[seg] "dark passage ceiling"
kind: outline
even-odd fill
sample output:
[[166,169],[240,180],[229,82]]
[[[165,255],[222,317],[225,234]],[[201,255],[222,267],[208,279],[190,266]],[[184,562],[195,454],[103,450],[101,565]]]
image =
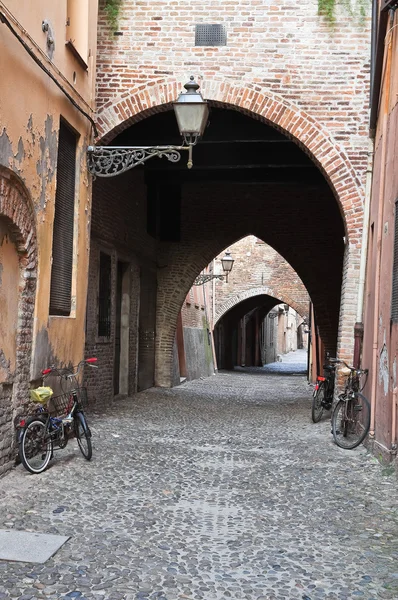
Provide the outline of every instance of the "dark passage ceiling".
[[[171,182],[218,181],[257,183],[274,183],[291,181],[298,183],[325,184],[323,177],[309,157],[293,142],[273,128],[257,120],[252,119],[237,111],[212,108],[204,136],[193,150],[194,167],[189,171],[186,166],[187,153],[183,151],[180,163],[171,163],[165,159],[152,159],[146,163],[145,169],[147,178],[153,176],[155,171],[157,177]],[[180,145],[181,141],[173,111],[168,111],[153,116],[138,123],[126,130],[113,140],[112,145],[116,146],[145,145]]]

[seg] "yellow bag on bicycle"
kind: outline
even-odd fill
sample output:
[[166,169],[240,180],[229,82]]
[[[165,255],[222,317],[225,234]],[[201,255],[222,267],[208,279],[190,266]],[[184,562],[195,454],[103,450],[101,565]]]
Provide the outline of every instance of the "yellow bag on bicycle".
[[30,392],[30,397],[33,402],[41,403],[42,404],[46,404],[53,394],[53,392],[52,388],[44,386],[35,389],[31,389]]

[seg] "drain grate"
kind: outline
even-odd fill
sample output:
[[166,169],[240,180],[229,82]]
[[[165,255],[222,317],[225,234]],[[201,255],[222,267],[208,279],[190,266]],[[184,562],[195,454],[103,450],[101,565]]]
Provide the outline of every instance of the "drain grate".
[[195,46],[226,46],[227,40],[226,29],[224,25],[218,24],[199,24],[195,26]]

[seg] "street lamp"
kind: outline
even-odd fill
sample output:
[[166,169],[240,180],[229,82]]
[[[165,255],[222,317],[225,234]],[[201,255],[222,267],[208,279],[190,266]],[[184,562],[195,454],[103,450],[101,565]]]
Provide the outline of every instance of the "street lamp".
[[234,259],[232,258],[229,249],[225,254],[225,255],[221,260],[223,270],[225,275],[221,274],[217,275],[215,274],[211,274],[207,273],[198,275],[192,284],[196,286],[202,285],[214,279],[225,280],[228,284],[228,275],[231,271],[234,263]]
[[181,157],[180,150],[188,151],[188,158],[187,167],[191,169],[193,165],[192,156],[192,149],[204,131],[208,118],[209,111],[207,102],[203,98],[199,91],[199,86],[191,75],[189,82],[184,85],[186,92],[182,92],[173,104],[174,111],[179,129],[184,145],[176,146],[172,145],[160,146],[127,146],[123,147],[101,146],[89,146],[87,150],[88,158],[88,170],[92,175],[100,177],[113,177],[144,163],[154,156],[165,157],[171,162],[178,162]]

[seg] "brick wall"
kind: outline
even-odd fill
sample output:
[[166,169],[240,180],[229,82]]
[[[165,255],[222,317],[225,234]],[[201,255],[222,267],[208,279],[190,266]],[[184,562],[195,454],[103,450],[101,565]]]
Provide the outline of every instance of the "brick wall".
[[[280,301],[290,305],[303,316],[308,317],[309,297],[304,285],[298,275],[285,259],[272,248],[254,236],[248,236],[229,247],[232,256],[235,260],[232,271],[228,278],[228,283],[217,281],[215,285],[215,320],[220,319],[225,312],[230,309],[237,303],[252,296],[267,293]],[[224,255],[223,251],[217,258],[217,263],[221,266],[221,260]]]
[[[91,235],[91,244],[86,325],[86,356],[93,355],[98,357],[99,370],[86,369],[86,380],[91,401],[109,400],[114,396],[113,373],[114,366],[117,260],[123,261],[128,266],[130,281],[129,340],[129,375],[128,391],[130,395],[137,391],[137,373],[138,319],[140,300],[140,273],[142,269],[153,269],[156,264],[155,255],[155,240],[146,234],[146,189],[139,172],[131,172],[114,180],[98,180],[94,183]],[[112,259],[111,331],[109,338],[99,338],[98,332],[99,259],[101,251],[110,255]]]
[[[317,15],[317,0],[287,0],[282,4],[275,2],[264,3],[257,0],[233,1],[221,1],[204,0],[199,4],[194,0],[177,1],[172,3],[162,0],[155,2],[148,1],[124,0],[121,6],[119,25],[121,36],[113,36],[103,10],[99,13],[97,101],[99,112],[113,104],[118,97],[130,98],[137,89],[174,79],[182,80],[192,73],[201,78],[209,87],[215,81],[239,84],[253,90],[265,90],[274,97],[282,98],[287,103],[299,107],[329,131],[331,136],[343,145],[355,169],[363,169],[366,150],[367,122],[367,97],[369,73],[369,19],[363,27],[355,23],[341,10],[336,25],[333,30],[325,20]],[[227,35],[227,45],[218,47],[195,47],[195,24],[224,24]],[[140,111],[148,108],[143,102]]]
[[[16,346],[15,369],[6,373],[0,369],[0,414],[0,476],[11,468],[15,460],[17,453],[15,441],[15,425],[19,418],[27,410],[32,349],[33,312],[35,300],[37,257],[37,245],[34,214],[27,192],[18,179],[7,169],[0,167],[0,218],[5,225],[7,233],[19,256],[19,267],[18,280],[19,286],[18,315],[16,337]],[[7,366],[2,363],[6,357],[9,366],[10,361],[5,348],[3,348],[4,339],[0,339],[0,357],[1,367]],[[7,328],[7,320],[2,322],[2,326]]]

